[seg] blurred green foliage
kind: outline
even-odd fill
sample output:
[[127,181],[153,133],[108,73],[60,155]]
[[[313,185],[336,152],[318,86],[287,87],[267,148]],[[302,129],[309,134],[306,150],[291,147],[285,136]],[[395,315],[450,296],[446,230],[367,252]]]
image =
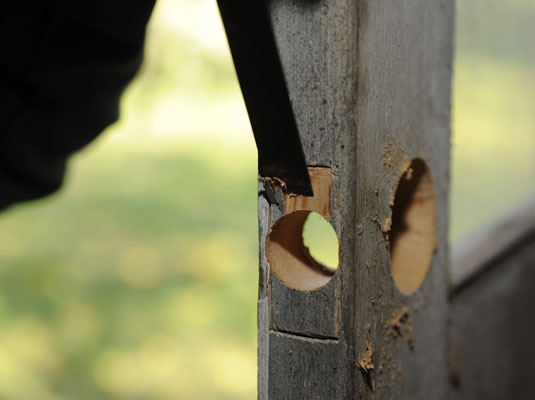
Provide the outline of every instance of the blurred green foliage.
[[[214,3],[208,0],[160,0],[149,29],[145,66],[123,98],[123,118],[100,139],[72,161],[64,190],[43,201],[14,207],[0,217],[0,398],[9,400],[180,399],[253,399],[256,395],[256,295],[257,289],[256,156],[255,148]],[[534,146],[533,52],[528,53],[535,7],[527,1],[507,2],[472,0],[458,3],[457,57],[455,65],[452,212],[452,239],[458,239],[535,190]]]
[[256,374],[255,302],[257,285],[256,197],[254,155],[226,153],[244,161],[247,167],[229,166],[220,155],[222,147],[192,146],[124,146],[110,145],[85,153],[72,166],[68,187],[62,194],[42,202],[18,207],[1,217],[0,244],[0,397],[8,399],[227,399],[254,398]]
[[[71,163],[65,186],[60,193],[42,201],[14,207],[0,217],[0,398],[9,400],[184,399],[250,399],[256,397],[256,300],[257,290],[256,153],[215,5],[212,1],[159,1],[148,32],[146,57],[142,70],[123,98],[122,119]],[[206,23],[197,28],[187,25],[201,18]]]
[[339,265],[339,241],[334,229],[326,219],[316,212],[312,212],[308,216],[303,227],[302,235],[304,244],[309,250],[310,255],[317,261],[326,267],[332,270],[336,270]]

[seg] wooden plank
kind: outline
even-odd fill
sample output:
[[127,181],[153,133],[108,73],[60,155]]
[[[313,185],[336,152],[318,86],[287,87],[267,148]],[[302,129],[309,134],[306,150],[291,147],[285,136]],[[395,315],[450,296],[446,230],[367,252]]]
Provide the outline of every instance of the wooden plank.
[[[535,314],[533,310],[535,297],[535,233],[532,233],[511,247],[501,257],[495,258],[478,273],[476,279],[472,278],[465,284],[457,286],[453,294],[450,333],[451,337],[450,360],[452,390],[450,396],[453,400],[474,399],[499,400],[504,399],[535,399],[535,346],[532,341],[535,336]],[[495,244],[491,239],[489,245]]]
[[[265,254],[269,232],[288,212],[283,188],[272,181],[261,181],[259,185],[260,278],[258,315],[259,335],[259,399],[391,399],[446,398],[448,389],[446,354],[447,293],[447,207],[449,156],[450,84],[451,73],[453,4],[449,1],[318,0],[314,1],[271,1],[270,13],[308,165],[328,167],[333,176],[329,210],[331,222],[340,240],[341,260],[339,270],[326,285],[317,289],[301,290],[280,281]],[[401,226],[405,217],[412,222],[411,209],[419,214],[421,207],[402,207],[419,196],[425,196],[424,204],[434,204],[426,227],[436,229],[423,244],[432,261],[428,272],[414,271],[424,281],[414,294],[407,294],[419,281],[405,278],[414,274],[400,267],[393,280],[390,263],[390,240],[396,238],[397,249],[410,248],[410,240],[422,240],[414,235],[407,241]],[[434,185],[421,190],[420,168],[409,166],[414,157],[426,161]],[[401,178],[411,194],[396,209],[396,192]]]
[[[359,95],[357,119],[357,156],[356,171],[359,182],[356,201],[357,221],[363,232],[357,239],[356,262],[356,315],[357,355],[362,354],[369,340],[374,350],[377,375],[374,395],[359,388],[366,398],[397,399],[438,399],[447,397],[445,350],[446,343],[447,289],[446,285],[447,247],[450,93],[453,4],[448,1],[366,1],[360,3],[359,20]],[[390,226],[392,207],[400,173],[408,161],[420,156],[427,164],[433,180],[436,199],[436,248],[430,269],[420,289],[412,295],[401,294],[391,277],[387,246],[381,246],[384,231]],[[364,335],[366,324],[371,327],[370,339]],[[414,248],[411,256],[416,256],[420,249]],[[377,303],[372,307],[368,306],[373,299]]]
[[521,242],[535,233],[535,199],[529,199],[525,203],[513,208],[499,219],[482,228],[468,237],[461,240],[453,246],[451,255],[450,280],[453,292],[458,290],[472,281],[498,258],[503,256]]

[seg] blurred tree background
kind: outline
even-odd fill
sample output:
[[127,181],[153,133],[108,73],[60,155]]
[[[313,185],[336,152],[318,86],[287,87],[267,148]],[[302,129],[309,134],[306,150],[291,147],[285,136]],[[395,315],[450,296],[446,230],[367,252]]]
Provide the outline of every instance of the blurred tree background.
[[[0,398],[9,400],[180,399],[252,399],[256,397],[256,304],[257,280],[256,185],[256,151],[214,0],[159,0],[148,30],[145,64],[123,98],[121,120],[86,150],[72,160],[65,188],[59,193],[43,201],[15,206],[0,216]],[[456,241],[535,191],[534,55],[532,42],[535,8],[530,0],[471,0],[458,2],[454,97],[451,239]]]
[[457,0],[455,55],[453,83],[452,160],[452,184],[450,198],[450,238],[453,242],[460,240],[475,229],[487,224],[509,209],[535,195],[535,50],[534,39],[535,3],[531,0]]

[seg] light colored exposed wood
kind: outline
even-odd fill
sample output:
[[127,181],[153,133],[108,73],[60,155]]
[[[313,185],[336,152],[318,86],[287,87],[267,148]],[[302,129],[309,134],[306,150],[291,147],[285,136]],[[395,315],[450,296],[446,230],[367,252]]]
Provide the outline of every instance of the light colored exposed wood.
[[333,273],[314,259],[310,254],[308,248],[304,245],[303,234],[303,229],[306,221],[311,211],[305,210],[299,210],[285,215],[274,224],[267,239],[266,248],[267,259],[271,267],[272,272],[282,283],[293,288],[301,290],[314,290],[322,287],[326,285],[332,277]]
[[426,165],[422,160],[417,159],[407,166],[407,168],[400,179],[392,206],[392,217],[386,225],[381,228],[388,234],[390,245],[391,268],[394,281],[403,294],[412,294],[421,286],[430,267],[434,251],[436,247],[436,197],[432,178]]
[[516,245],[535,233],[535,199],[531,199],[523,204],[513,208],[499,219],[486,226],[455,244],[452,249],[450,271],[450,282],[454,291],[464,285],[481,273],[495,260],[499,257],[505,255]]
[[308,210],[313,211],[321,215],[328,220],[330,220],[333,175],[331,169],[319,167],[310,167],[308,168],[314,195],[313,197],[299,196],[285,193],[283,197],[285,212],[287,214],[297,210]]
[[[258,318],[259,330],[259,399],[442,399],[447,397],[448,375],[446,359],[447,287],[447,227],[449,151],[450,91],[453,5],[451,1],[326,0],[294,1],[273,0],[270,4],[271,16],[308,165],[330,167],[337,177],[333,182],[330,211],[331,221],[341,242],[341,264],[334,277],[318,290],[297,290],[283,284],[271,270],[266,258],[266,238],[272,227],[286,212],[280,188],[273,191],[260,182],[259,197],[260,278]],[[391,274],[387,227],[401,170],[417,156],[428,164],[434,184],[436,199],[436,228],[437,248],[422,287],[409,297],[397,289]]]
[[310,254],[303,240],[303,229],[310,212],[316,212],[329,221],[331,217],[331,202],[333,177],[330,168],[310,167],[309,172],[312,186],[314,193],[313,197],[300,196],[286,193],[285,186],[277,180],[265,179],[263,185],[270,185],[272,190],[282,193],[283,203],[277,205],[284,208],[284,216],[273,225],[266,241],[266,249],[267,259],[273,272],[284,284],[296,289],[305,290],[311,290],[319,288],[327,284],[332,277],[333,272],[316,261]]

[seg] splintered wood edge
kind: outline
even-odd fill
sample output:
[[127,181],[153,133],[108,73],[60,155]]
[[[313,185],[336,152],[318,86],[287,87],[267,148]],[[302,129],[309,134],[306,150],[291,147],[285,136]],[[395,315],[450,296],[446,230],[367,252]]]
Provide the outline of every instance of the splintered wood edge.
[[454,244],[452,248],[449,268],[450,284],[451,292],[454,293],[477,278],[491,262],[503,255],[516,245],[535,233],[535,196],[527,202],[507,213],[497,220]]

